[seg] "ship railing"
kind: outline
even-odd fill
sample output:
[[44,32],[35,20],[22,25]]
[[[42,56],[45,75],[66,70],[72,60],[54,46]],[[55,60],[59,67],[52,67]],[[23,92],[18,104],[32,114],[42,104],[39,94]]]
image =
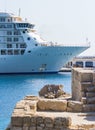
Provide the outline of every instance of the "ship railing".
[[57,42],[53,43],[55,42],[44,42],[39,44],[42,46],[63,46],[67,47],[65,46],[69,47],[67,46],[73,47],[71,46],[75,47],[73,46],[78,47],[76,46],[80,47],[83,46],[81,47],[86,47],[84,46],[89,47],[90,47],[90,43],[77,44],[65,44],[67,43],[63,44],[58,44]]

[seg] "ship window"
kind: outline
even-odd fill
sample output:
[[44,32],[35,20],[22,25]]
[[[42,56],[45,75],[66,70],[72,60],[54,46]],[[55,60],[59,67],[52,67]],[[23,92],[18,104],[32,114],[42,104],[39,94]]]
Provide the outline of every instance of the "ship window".
[[16,48],[20,47],[18,46],[20,45],[16,44]]
[[20,35],[20,32],[18,31],[14,31],[14,35]]
[[85,67],[93,67],[93,62],[91,61],[86,61],[85,63]]
[[15,37],[14,40],[14,42],[18,42],[19,40],[19,39]]
[[8,50],[7,54],[8,52],[8,55],[13,55],[13,51],[12,50]]
[[7,42],[11,42],[12,40],[11,36],[10,38],[9,36],[7,39]]
[[12,31],[7,31],[7,35],[12,35]]
[[26,50],[21,50],[21,55],[23,55],[25,51]]
[[12,28],[12,24],[7,24],[7,28]]
[[6,50],[1,50],[1,55],[6,55]]
[[0,24],[0,28],[6,28],[5,24]]
[[83,67],[83,62],[81,61],[77,61],[76,64],[77,67]]
[[26,48],[26,44],[20,44],[20,48]]
[[7,19],[9,23],[10,22],[12,21],[12,18],[9,18]]
[[12,44],[7,44],[7,48],[12,48]]
[[19,50],[14,50],[14,55],[19,55]]
[[0,20],[0,22],[5,22],[5,18],[3,17],[1,17]]
[[30,37],[28,37],[27,40],[30,40]]

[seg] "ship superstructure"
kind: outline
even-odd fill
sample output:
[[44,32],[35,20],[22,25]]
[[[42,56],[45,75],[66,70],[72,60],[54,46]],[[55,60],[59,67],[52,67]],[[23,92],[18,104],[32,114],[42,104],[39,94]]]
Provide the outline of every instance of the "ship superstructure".
[[86,45],[78,45],[74,46],[62,45],[55,44],[51,42],[48,42],[44,40],[35,32],[34,28],[34,24],[32,24],[26,21],[23,21],[20,17],[10,13],[6,13],[0,12],[0,74],[5,73],[3,74],[12,73],[36,73],[58,72],[60,69],[62,67],[70,60],[75,56],[87,49],[90,46]]

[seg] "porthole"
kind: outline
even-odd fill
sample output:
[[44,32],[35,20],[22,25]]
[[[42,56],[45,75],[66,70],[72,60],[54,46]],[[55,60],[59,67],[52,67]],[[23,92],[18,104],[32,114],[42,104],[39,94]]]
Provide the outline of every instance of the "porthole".
[[30,49],[28,52],[29,53],[31,53]]
[[35,46],[38,46],[38,44],[35,44]]
[[22,32],[25,33],[25,31]]
[[30,40],[30,37],[28,37],[27,40]]

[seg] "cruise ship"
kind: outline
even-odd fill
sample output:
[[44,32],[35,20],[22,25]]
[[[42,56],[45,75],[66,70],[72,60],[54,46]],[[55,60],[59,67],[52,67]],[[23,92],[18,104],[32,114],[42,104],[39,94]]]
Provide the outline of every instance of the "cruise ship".
[[11,13],[1,12],[0,13],[0,74],[5,74],[24,73],[50,73],[57,72],[70,60],[75,56],[79,54],[88,48],[89,48],[89,45],[75,45],[71,46],[58,44],[46,41],[41,38],[34,29],[34,27],[35,25],[31,23],[26,20],[24,20],[19,16],[17,16]]

